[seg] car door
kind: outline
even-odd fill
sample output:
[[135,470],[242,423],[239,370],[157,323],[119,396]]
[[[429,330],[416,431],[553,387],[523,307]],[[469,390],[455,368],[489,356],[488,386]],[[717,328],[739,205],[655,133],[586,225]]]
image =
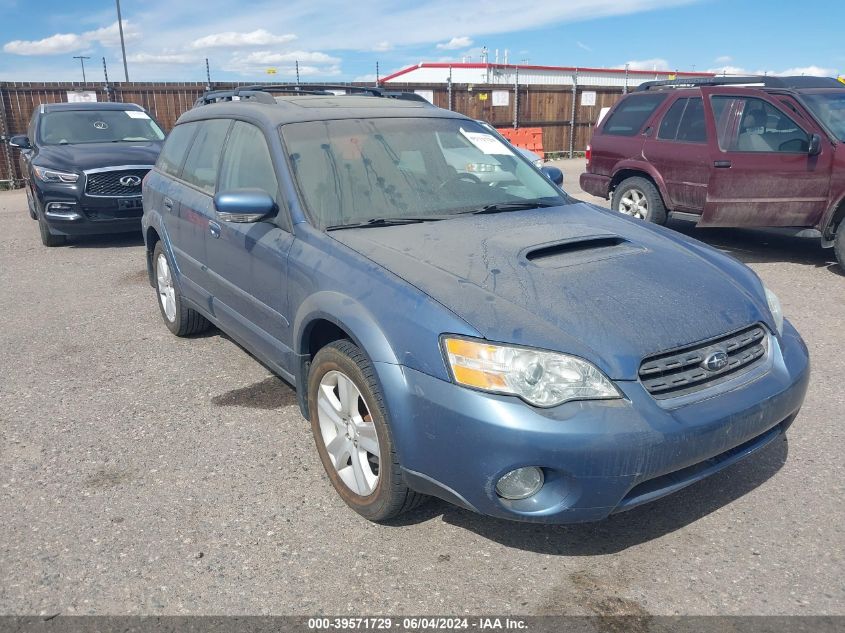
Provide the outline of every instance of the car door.
[[197,300],[205,303],[211,295],[211,285],[208,276],[207,242],[210,238],[209,223],[215,216],[213,201],[221,155],[227,134],[232,123],[232,119],[212,119],[193,123],[198,126],[193,141],[182,168],[180,180],[175,181],[171,198],[174,203],[178,201],[179,207],[175,214],[175,235],[172,239],[174,245],[173,249],[182,278],[187,281],[188,292]]
[[665,111],[656,132],[646,138],[643,147],[643,157],[657,169],[663,178],[669,198],[666,205],[672,209],[700,214],[704,207],[710,174],[709,163],[708,133],[702,97],[698,96],[684,95],[675,99]]
[[287,296],[287,257],[293,241],[288,212],[280,194],[276,172],[267,140],[259,127],[243,121],[236,121],[229,136],[220,168],[217,191],[222,192],[240,189],[260,189],[268,193],[278,204],[275,216],[251,223],[225,222],[215,218],[210,224],[210,238],[208,242],[209,269],[215,313],[221,322],[235,328],[246,343],[260,350],[273,349],[268,358],[289,370],[293,365]]
[[156,212],[160,214],[166,237],[172,251],[176,252],[177,268],[180,268],[182,260],[181,247],[176,238],[178,227],[180,206],[178,193],[180,186],[177,181],[181,178],[181,171],[197,129],[197,124],[189,123],[176,126],[169,133],[156,163],[155,170],[146,180],[143,189],[143,202],[146,210]]
[[825,209],[832,165],[833,149],[826,137],[821,134],[821,153],[812,156],[808,151],[812,134],[818,131],[808,122],[786,112],[782,104],[757,90],[716,88],[704,88],[705,106],[712,118],[716,142],[711,143],[712,168],[708,187],[707,200],[700,226],[783,226],[796,227],[812,225]]

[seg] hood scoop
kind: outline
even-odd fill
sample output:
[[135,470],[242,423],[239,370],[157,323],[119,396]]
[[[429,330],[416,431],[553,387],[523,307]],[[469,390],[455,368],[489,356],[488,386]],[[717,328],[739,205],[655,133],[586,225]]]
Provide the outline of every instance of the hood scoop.
[[536,266],[546,268],[557,268],[584,264],[616,257],[646,252],[645,248],[632,243],[628,240],[617,235],[608,233],[602,234],[580,236],[564,240],[533,246],[523,251],[522,257],[530,263]]

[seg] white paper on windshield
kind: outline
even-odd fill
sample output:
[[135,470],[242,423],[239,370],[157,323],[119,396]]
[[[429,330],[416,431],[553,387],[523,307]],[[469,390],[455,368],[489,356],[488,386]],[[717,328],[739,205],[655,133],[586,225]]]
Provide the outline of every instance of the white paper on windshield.
[[127,115],[131,118],[136,119],[147,119],[151,118],[144,112],[140,111],[125,111]]
[[489,134],[476,132],[469,132],[461,128],[460,131],[472,144],[485,154],[492,155],[514,155],[510,148],[509,148],[497,138]]

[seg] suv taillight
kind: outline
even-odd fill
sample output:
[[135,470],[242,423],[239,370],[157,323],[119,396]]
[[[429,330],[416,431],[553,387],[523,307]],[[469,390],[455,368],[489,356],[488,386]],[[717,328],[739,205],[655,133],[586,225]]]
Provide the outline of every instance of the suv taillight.
[[588,167],[591,161],[591,147],[592,146],[588,145],[585,152],[585,156],[587,163]]

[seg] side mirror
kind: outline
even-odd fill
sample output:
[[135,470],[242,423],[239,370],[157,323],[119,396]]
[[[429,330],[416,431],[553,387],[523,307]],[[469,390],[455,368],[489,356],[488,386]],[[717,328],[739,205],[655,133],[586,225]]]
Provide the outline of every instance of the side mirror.
[[815,133],[810,136],[809,141],[808,154],[811,156],[815,156],[820,154],[822,150],[821,136]]
[[559,169],[555,167],[551,166],[543,166],[540,170],[545,176],[555,184],[559,186],[563,185],[564,176],[563,172]]
[[260,189],[235,189],[217,193],[214,197],[214,203],[219,219],[226,222],[241,223],[252,223],[262,220],[275,211],[277,207],[272,197],[266,192]]
[[30,141],[27,136],[23,135],[16,135],[9,138],[9,144],[14,147],[24,150],[28,150],[32,148]]

